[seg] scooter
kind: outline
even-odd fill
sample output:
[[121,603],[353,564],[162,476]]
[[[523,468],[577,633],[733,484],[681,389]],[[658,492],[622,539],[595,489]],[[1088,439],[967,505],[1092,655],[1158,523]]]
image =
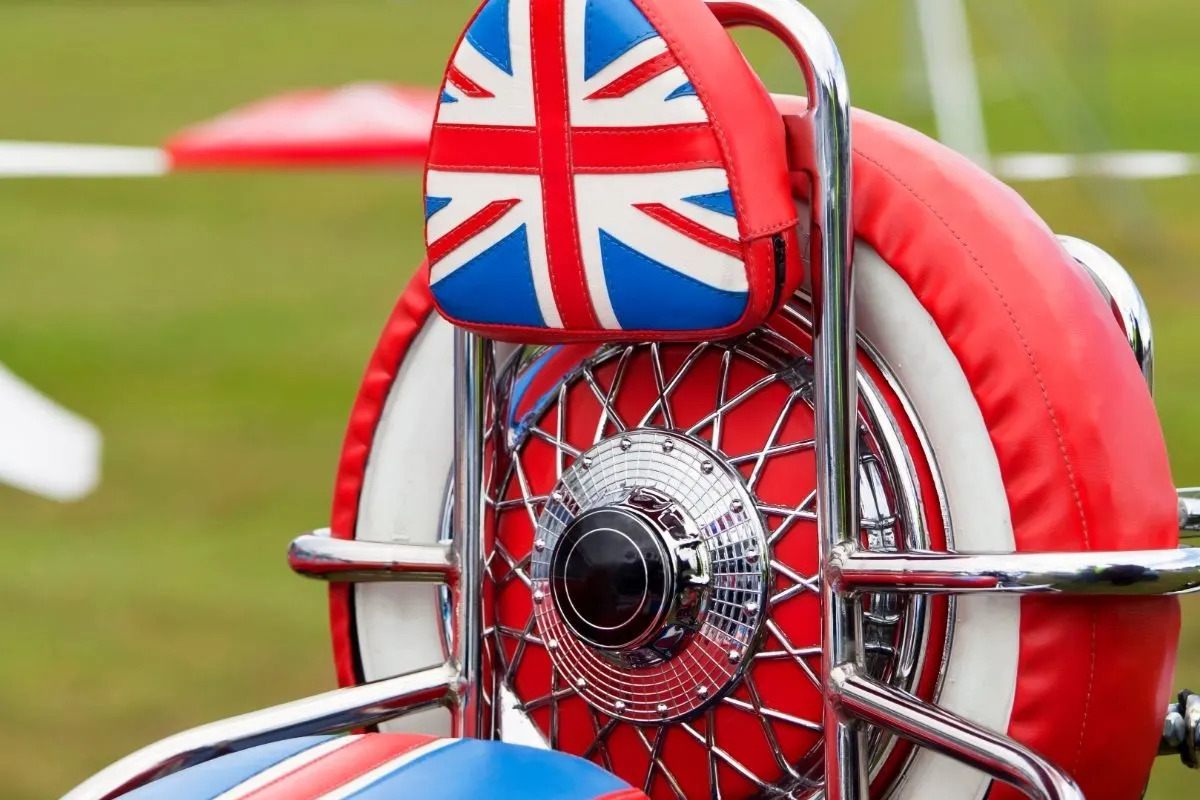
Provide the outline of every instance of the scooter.
[[[328,583],[339,690],[173,735],[117,762],[67,795],[68,800],[308,797],[741,798],[745,797],[1138,799],[1160,754],[1197,766],[1200,696],[1170,694],[1180,623],[1179,595],[1200,589],[1200,551],[1180,547],[1180,532],[1200,530],[1200,495],[1175,488],[1154,404],[1152,324],[1137,287],[1117,261],[1088,242],[1055,235],[1016,193],[960,155],[897,123],[854,109],[836,45],[818,19],[793,0],[487,0],[467,26],[446,70],[425,173],[427,259],[388,319],[351,413],[329,527],[297,538],[287,554],[293,571]],[[806,97],[770,96],[725,29],[747,25],[769,30],[794,53],[804,78]]]

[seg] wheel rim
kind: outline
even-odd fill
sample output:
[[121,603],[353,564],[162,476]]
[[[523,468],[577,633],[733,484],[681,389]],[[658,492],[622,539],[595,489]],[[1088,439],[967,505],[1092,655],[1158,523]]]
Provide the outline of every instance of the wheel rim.
[[[814,795],[821,792],[818,591],[812,451],[812,392],[808,305],[798,297],[772,324],[735,343],[690,345],[647,344],[523,348],[502,371],[492,403],[489,576],[495,623],[489,632],[489,660],[504,696],[537,728],[550,746],[594,760],[656,797]],[[762,575],[759,587],[744,586],[730,574],[717,588],[737,589],[739,614],[727,614],[724,635],[693,619],[688,645],[659,654],[661,687],[646,689],[647,669],[628,648],[603,653],[557,614],[550,569],[559,536],[580,513],[609,506],[624,490],[662,491],[697,528],[714,521],[677,487],[630,464],[693,461],[693,480],[725,480],[726,518],[741,500],[743,534],[736,538],[736,576]],[[864,546],[880,550],[930,547],[921,487],[896,419],[904,403],[877,358],[865,357],[871,368],[860,372],[860,477]],[[933,699],[946,635],[945,617],[923,598],[867,597],[866,662],[872,675]],[[871,765],[877,784],[892,782],[910,752],[878,731],[871,740]],[[584,461],[603,458],[624,479],[578,493]]]

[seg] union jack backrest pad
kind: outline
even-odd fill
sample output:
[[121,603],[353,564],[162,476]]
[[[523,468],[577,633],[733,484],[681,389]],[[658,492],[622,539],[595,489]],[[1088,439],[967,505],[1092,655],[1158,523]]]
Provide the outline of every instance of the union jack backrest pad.
[[542,342],[637,338],[694,340],[735,336],[761,324],[800,284],[803,270],[795,206],[789,188],[784,127],[769,95],[731,38],[701,0],[486,0],[460,39],[443,81],[425,175],[427,266],[432,293],[442,315],[456,324],[504,341]]

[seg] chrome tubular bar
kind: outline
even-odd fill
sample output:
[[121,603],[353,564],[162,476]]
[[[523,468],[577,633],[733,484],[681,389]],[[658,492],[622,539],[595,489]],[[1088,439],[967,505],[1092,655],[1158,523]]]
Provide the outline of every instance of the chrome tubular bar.
[[1183,488],[1178,490],[1179,502],[1179,527],[1184,538],[1196,538],[1200,533],[1200,488]]
[[1178,595],[1200,591],[1200,549],[1191,549],[1114,552],[974,554],[952,553],[861,553],[847,548],[836,554],[831,575],[842,591],[926,593],[992,593],[1102,595],[1134,596],[1141,595]]
[[1089,275],[1112,310],[1126,337],[1147,384],[1153,394],[1154,382],[1154,360],[1153,339],[1149,311],[1139,289],[1127,271],[1114,258],[1101,248],[1087,241],[1067,236],[1058,236],[1059,240],[1072,258],[1082,266]]
[[289,547],[288,562],[293,571],[303,576],[335,582],[382,582],[451,583],[458,577],[453,548],[448,545],[413,545],[338,539],[332,538],[329,529],[322,529],[296,538]]
[[194,728],[159,741],[118,761],[68,793],[62,800],[111,800],[157,778],[229,753],[293,737],[342,733],[389,720],[411,712],[440,705],[455,705],[457,698],[458,672],[450,663],[441,666],[350,688],[341,689]]
[[835,670],[832,678],[838,700],[844,712],[888,730],[915,743],[970,765],[1016,787],[1029,796],[1041,800],[1083,800],[1083,794],[1071,778],[1031,751],[1008,738],[983,729],[943,709],[926,703],[911,695],[874,680],[852,667]]
[[454,609],[453,660],[458,670],[459,696],[452,714],[452,734],[461,737],[491,738],[493,732],[484,725],[484,705],[492,706],[491,698],[484,698],[483,668],[484,622],[483,618],[484,542],[483,518],[485,498],[483,480],[484,414],[490,367],[491,345],[485,338],[456,328],[454,342],[454,490],[451,509],[454,552],[460,574],[451,587]]

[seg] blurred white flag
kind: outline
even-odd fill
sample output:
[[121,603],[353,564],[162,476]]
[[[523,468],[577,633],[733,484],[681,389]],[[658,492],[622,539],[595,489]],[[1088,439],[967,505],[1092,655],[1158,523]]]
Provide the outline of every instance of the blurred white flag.
[[100,478],[101,435],[95,426],[45,397],[0,365],[0,482],[51,499],[66,502],[80,499],[94,490]]

